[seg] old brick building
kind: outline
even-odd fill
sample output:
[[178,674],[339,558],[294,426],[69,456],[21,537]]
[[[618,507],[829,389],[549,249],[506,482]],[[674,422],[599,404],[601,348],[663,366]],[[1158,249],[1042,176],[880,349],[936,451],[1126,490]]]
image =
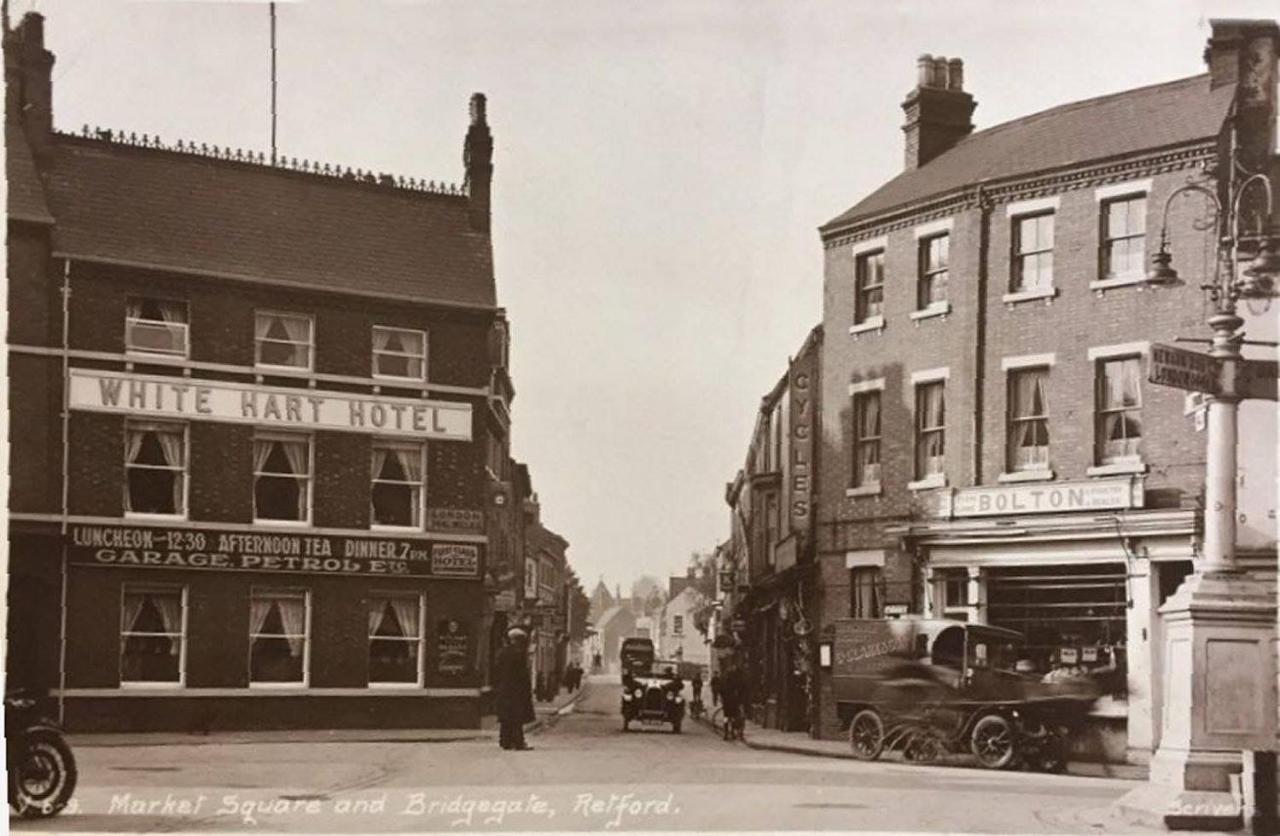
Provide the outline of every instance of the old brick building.
[[[1042,672],[1058,666],[1117,667],[1116,686],[1097,708],[1093,738],[1079,744],[1101,757],[1144,759],[1158,742],[1161,677],[1159,606],[1191,570],[1197,549],[1205,444],[1181,390],[1149,384],[1144,370],[1151,344],[1206,334],[1201,290],[1216,242],[1201,224],[1206,205],[1190,200],[1174,202],[1168,220],[1175,251],[1206,255],[1183,259],[1185,286],[1156,292],[1142,286],[1147,259],[1158,242],[1166,196],[1189,179],[1215,183],[1232,142],[1274,148],[1274,129],[1238,119],[1243,99],[1262,97],[1275,124],[1275,77],[1268,86],[1240,68],[1253,41],[1278,37],[1274,23],[1215,25],[1207,74],[1065,105],[973,133],[974,98],[964,89],[961,61],[922,57],[917,86],[905,100],[905,170],[821,229],[825,264],[817,550],[822,589],[818,642],[830,642],[835,619],[915,613],[983,621],[1019,630],[1028,637],[1028,661]],[[827,669],[820,680],[821,735],[843,734]],[[1260,503],[1274,516],[1274,493]]]
[[743,469],[727,487],[726,500],[730,507],[732,535],[723,556],[733,565],[734,588],[720,619],[740,626],[737,632],[752,687],[750,698],[754,719],[772,729],[803,730],[811,726],[813,671],[812,615],[818,590],[814,556],[814,505],[817,446],[815,442],[820,414],[822,325],[811,330],[785,373],[762,399]]
[[[496,303],[489,224],[493,147],[481,94],[472,98],[463,187],[441,186],[241,152],[100,131],[65,134],[52,126],[51,56],[43,47],[43,20],[33,13],[5,36],[11,441],[9,679],[47,687],[60,698],[68,727],[79,730],[478,725],[488,652],[487,544],[496,464],[506,462],[510,398],[505,317]],[[509,557],[501,552],[493,568],[506,571]]]

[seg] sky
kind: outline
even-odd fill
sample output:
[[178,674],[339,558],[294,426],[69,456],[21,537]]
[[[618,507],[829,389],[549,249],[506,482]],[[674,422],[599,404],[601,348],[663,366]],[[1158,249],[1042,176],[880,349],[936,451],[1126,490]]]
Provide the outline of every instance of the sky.
[[[627,589],[639,574],[681,574],[692,552],[709,550],[730,532],[723,488],[742,465],[760,398],[770,389],[821,314],[822,252],[816,229],[902,169],[901,101],[915,84],[917,55],[962,57],[979,129],[1071,101],[1200,73],[1210,17],[1280,17],[1275,0],[1106,2],[762,2],[617,2],[303,1],[278,3],[279,149],[284,155],[459,183],[469,95],[484,91],[495,140],[493,234],[499,299],[512,321],[513,455],[529,464],[546,524],[570,540],[569,560],[589,588],[599,578]],[[93,126],[248,149],[269,150],[269,14],[265,3],[93,0],[9,0],[13,18],[32,8],[46,14],[46,43],[55,53],[54,120],[61,131]]]

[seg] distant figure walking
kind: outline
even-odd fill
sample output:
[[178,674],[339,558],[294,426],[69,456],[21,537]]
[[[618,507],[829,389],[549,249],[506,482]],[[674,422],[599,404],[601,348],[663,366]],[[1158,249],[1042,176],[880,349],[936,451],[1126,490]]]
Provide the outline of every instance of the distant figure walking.
[[722,680],[720,670],[718,669],[712,675],[709,683],[713,706],[718,705],[720,701],[721,687]]
[[733,662],[726,671],[720,685],[720,698],[723,706],[724,726],[723,734],[725,740],[741,739],[745,720],[743,715],[746,697],[746,681],[741,667]]
[[529,750],[533,748],[527,744],[524,738],[524,724],[536,719],[527,655],[528,635],[523,629],[516,627],[508,631],[508,643],[500,652],[495,663],[495,707],[500,729],[499,742],[503,750]]

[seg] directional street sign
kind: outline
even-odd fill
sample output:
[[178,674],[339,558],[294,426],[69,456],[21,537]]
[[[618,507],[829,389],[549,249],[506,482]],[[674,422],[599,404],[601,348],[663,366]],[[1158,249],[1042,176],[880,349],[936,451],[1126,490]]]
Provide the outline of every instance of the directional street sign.
[[1219,360],[1208,355],[1165,344],[1153,343],[1150,348],[1148,368],[1148,382],[1188,390],[1217,394],[1221,392],[1221,364]]
[[1255,399],[1277,400],[1277,379],[1280,375],[1280,365],[1275,361],[1253,360],[1245,360],[1242,364],[1241,372],[1237,384],[1240,393],[1244,398]]

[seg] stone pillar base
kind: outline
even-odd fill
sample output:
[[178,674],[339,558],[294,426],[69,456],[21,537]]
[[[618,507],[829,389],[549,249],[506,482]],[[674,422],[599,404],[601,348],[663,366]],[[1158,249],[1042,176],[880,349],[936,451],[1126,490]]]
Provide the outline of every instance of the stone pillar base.
[[1149,827],[1163,827],[1171,830],[1234,831],[1243,828],[1243,811],[1240,801],[1230,792],[1183,790],[1173,786],[1150,783],[1142,785],[1123,796],[1116,804],[1118,811],[1129,822]]

